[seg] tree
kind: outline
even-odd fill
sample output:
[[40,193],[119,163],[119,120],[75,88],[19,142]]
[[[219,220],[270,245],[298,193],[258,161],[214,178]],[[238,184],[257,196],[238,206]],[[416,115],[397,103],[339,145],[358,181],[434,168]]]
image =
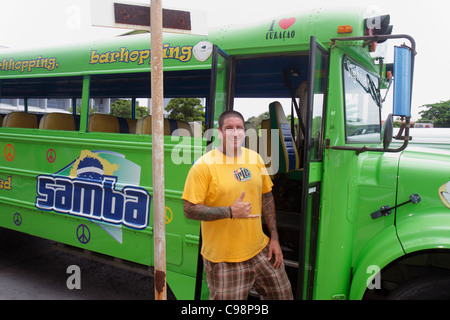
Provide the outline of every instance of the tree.
[[170,100],[168,104],[164,109],[169,112],[168,118],[171,119],[190,122],[195,121],[201,121],[204,125],[205,117],[205,112],[203,111],[205,107],[201,104],[201,100],[196,98],[175,98]]
[[248,118],[247,122],[250,122],[254,124],[257,128],[261,126],[262,120],[271,118],[270,117],[270,115],[268,111],[263,113],[258,116],[253,116],[249,118]]
[[[132,104],[131,100],[119,100],[111,104],[111,108],[110,115],[117,116],[115,117],[131,118],[132,116]],[[137,102],[136,105],[136,119],[138,119],[144,116],[149,115],[149,112],[147,108],[138,106]]]
[[426,110],[420,111],[421,119],[417,122],[431,122],[435,125],[433,126],[439,128],[450,128],[450,100],[447,101],[423,106],[429,108]]

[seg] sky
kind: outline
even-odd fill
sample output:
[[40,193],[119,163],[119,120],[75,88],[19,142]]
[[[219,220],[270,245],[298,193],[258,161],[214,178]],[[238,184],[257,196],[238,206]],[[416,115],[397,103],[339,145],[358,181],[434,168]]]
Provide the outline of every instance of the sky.
[[[293,16],[295,12],[306,11],[319,7],[325,8],[340,7],[360,7],[369,12],[384,14],[390,13],[395,35],[405,33],[415,37],[417,49],[412,106],[413,121],[418,118],[418,113],[423,105],[450,100],[449,82],[447,79],[450,74],[450,64],[448,57],[450,50],[450,41],[446,40],[450,31],[448,15],[450,2],[442,0],[414,1],[398,0],[315,0],[308,2],[301,0],[278,0],[274,1],[260,0],[162,0],[163,6],[167,7],[205,11],[209,27],[214,27],[230,24],[244,24],[265,20],[284,15]],[[100,39],[114,36],[128,30],[95,27],[91,26],[90,0],[0,0],[2,12],[0,20],[0,45],[15,48],[46,46]],[[120,2],[150,3],[150,0],[123,0]]]

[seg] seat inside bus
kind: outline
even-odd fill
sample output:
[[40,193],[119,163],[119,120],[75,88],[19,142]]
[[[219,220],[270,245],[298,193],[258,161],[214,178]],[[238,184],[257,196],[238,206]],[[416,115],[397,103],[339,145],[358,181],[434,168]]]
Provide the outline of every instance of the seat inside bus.
[[8,114],[3,118],[3,127],[29,128],[38,128],[40,119],[42,116],[37,114],[21,112],[12,112]]
[[39,129],[56,130],[78,131],[80,126],[80,116],[71,114],[63,113],[48,113],[43,116],[40,121]]
[[136,128],[137,120],[133,119],[117,117],[110,115],[103,114],[97,113],[98,114],[93,114],[89,117],[88,126],[88,132],[96,132],[119,133],[129,133],[133,134],[136,133]]
[[279,136],[278,150],[279,154],[278,174],[287,174],[288,179],[301,180],[303,173],[303,169],[300,168],[300,160],[297,148],[291,132],[291,127],[286,118],[282,105],[278,102],[274,102],[269,105],[270,123],[270,130],[278,130]]

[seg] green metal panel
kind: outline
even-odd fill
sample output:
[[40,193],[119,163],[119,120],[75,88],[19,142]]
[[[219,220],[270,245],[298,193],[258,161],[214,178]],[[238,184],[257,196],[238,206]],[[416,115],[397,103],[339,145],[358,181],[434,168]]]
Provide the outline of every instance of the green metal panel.
[[[135,135],[120,135],[119,141],[119,134],[65,132],[31,129],[3,128],[0,146],[3,150],[9,146],[14,157],[9,161],[4,156],[0,160],[0,179],[7,182],[0,195],[0,225],[4,227],[100,253],[147,265],[153,265],[153,237],[151,203],[148,204],[149,213],[146,227],[133,227],[127,223],[133,220],[126,217],[127,211],[133,209],[135,201],[133,192],[148,192],[150,201],[153,192],[151,174],[148,169],[151,165],[151,136]],[[199,223],[184,218],[181,196],[184,185],[184,179],[193,160],[190,156],[188,161],[176,165],[171,162],[166,163],[166,204],[167,256],[168,270],[191,278],[195,277],[198,248]],[[102,215],[82,213],[74,214],[76,201],[64,192],[78,184],[81,189],[85,187],[77,173],[84,159],[94,157],[102,161],[105,174],[117,180],[113,189],[109,191],[118,199],[125,199],[124,214],[113,223],[106,221],[106,213],[102,209]],[[165,137],[165,155],[170,159],[172,151],[175,147],[195,151],[190,138],[181,138]],[[96,186],[94,193],[103,204],[107,204],[107,190],[105,186]],[[58,200],[60,208],[70,206],[72,213],[64,213],[57,205]],[[38,179],[44,177],[50,180],[44,186]],[[44,209],[42,203],[51,203],[53,208]],[[48,158],[50,148],[55,156],[54,161]],[[116,171],[107,173],[109,167],[115,167]],[[82,199],[81,203],[85,206],[90,205]],[[88,189],[84,189],[85,198]],[[185,288],[187,295],[190,289]]]
[[370,240],[370,241],[359,256],[354,266],[350,292],[348,298],[353,300],[358,299],[362,299],[368,285],[372,280],[375,275],[371,270],[381,270],[390,263],[395,260],[404,255],[404,253],[396,235],[395,227],[393,225],[383,230]]
[[[149,72],[151,68],[150,45],[150,38],[148,34],[118,37],[112,39],[70,46],[50,48],[39,48],[26,51],[12,50],[5,50],[0,53],[0,78],[16,77],[69,76],[89,74],[112,73]],[[200,61],[194,57],[194,48],[202,39],[197,36],[185,37],[167,35],[164,40],[164,70],[210,69],[212,60]]]
[[406,202],[411,194],[419,194],[421,201],[417,204],[407,204],[397,209],[397,220],[398,234],[406,253],[435,248],[450,248],[450,224],[449,215],[450,211],[448,183],[450,180],[450,164],[449,166],[450,152],[445,150],[426,148],[409,148],[403,155],[400,162],[399,177],[398,202]]

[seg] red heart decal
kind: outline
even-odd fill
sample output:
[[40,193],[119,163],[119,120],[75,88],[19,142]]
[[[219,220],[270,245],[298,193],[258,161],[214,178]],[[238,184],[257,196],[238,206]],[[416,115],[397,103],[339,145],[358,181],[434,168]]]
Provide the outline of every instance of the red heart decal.
[[293,18],[285,19],[280,20],[279,25],[282,29],[286,30],[292,26],[296,21],[296,18],[292,17]]

